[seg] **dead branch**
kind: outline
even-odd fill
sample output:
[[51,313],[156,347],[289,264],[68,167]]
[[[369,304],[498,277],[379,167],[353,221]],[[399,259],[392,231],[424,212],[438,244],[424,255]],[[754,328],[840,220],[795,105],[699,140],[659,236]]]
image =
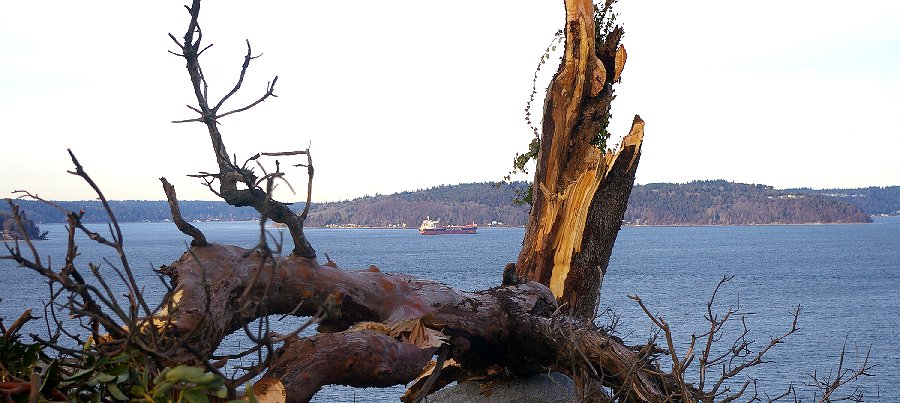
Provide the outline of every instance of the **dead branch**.
[[[791,326],[785,333],[773,338],[755,354],[750,350],[753,341],[747,338],[750,332],[743,313],[738,309],[729,308],[721,317],[712,311],[715,299],[721,287],[733,278],[726,276],[719,281],[707,303],[705,318],[709,324],[708,332],[700,336],[706,339],[703,351],[699,353],[699,360],[698,374],[700,382],[697,388],[686,383],[685,376],[698,353],[694,351],[697,339],[697,335],[691,335],[691,340],[684,355],[680,359],[674,340],[673,334],[667,322],[661,317],[652,313],[639,296],[628,295],[630,299],[636,301],[642,310],[655,326],[663,332],[668,348],[664,353],[672,360],[671,375],[677,383],[680,396],[690,401],[697,400],[706,402],[721,401],[734,401],[743,396],[753,381],[749,379],[741,384],[735,391],[727,382],[750,368],[765,363],[764,358],[771,348],[782,343],[784,339],[798,330],[797,323],[800,311],[799,305],[793,313]],[[735,316],[741,317],[742,331],[737,335],[729,348],[717,356],[711,356],[713,345],[722,338],[725,324]],[[721,369],[719,375],[708,390],[704,389],[709,375],[708,370],[716,366]]]
[[838,396],[837,391],[846,385],[862,377],[874,376],[869,372],[875,367],[869,361],[871,350],[866,351],[865,356],[859,361],[855,367],[845,368],[846,340],[841,350],[837,367],[834,371],[829,373],[824,377],[820,376],[816,371],[809,375],[811,381],[806,385],[817,388],[821,394],[819,398],[813,397],[817,401],[822,403],[838,401],[851,401],[860,402],[864,400],[862,394],[858,389],[852,390],[849,394]]
[[160,179],[169,204],[174,223],[181,232],[193,238],[191,245],[201,247],[209,245],[204,235],[199,229],[184,220],[181,214],[174,186],[173,186],[167,181],[165,177],[161,177]]
[[[247,110],[271,97],[275,97],[274,88],[277,81],[277,76],[267,84],[264,94],[249,105],[220,114],[219,108],[241,88],[246,73],[253,58],[249,42],[237,83],[215,106],[211,108],[207,97],[208,86],[199,61],[202,43],[202,32],[199,25],[200,1],[194,0],[188,9],[190,21],[182,41],[176,41],[181,51],[180,56],[184,58],[197,103],[197,108],[191,108],[200,113],[200,117],[179,122],[203,122],[207,127],[220,172],[213,175],[203,174],[206,185],[212,189],[212,181],[208,177],[213,177],[219,181],[219,190],[213,192],[231,205],[239,207],[249,206],[254,208],[269,219],[287,226],[294,242],[293,255],[315,260],[315,251],[303,233],[303,222],[306,217],[294,213],[283,203],[272,200],[267,192],[258,186],[260,182],[252,170],[239,167],[230,158],[218,127],[218,118]],[[311,191],[312,167],[309,163],[310,189]],[[246,185],[247,189],[238,189],[238,183]],[[174,35],[169,36],[175,40]]]

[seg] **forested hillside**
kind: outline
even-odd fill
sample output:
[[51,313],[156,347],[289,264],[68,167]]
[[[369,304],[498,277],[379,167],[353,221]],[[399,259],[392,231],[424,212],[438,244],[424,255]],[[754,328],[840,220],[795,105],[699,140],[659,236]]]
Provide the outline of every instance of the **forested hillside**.
[[856,189],[830,189],[816,190],[807,188],[795,189],[789,189],[785,191],[800,194],[816,194],[843,201],[856,205],[863,209],[866,213],[873,215],[900,215],[900,186],[892,186],[888,187],[871,187]]
[[[347,201],[319,203],[313,203],[306,225],[310,227],[357,225],[361,226],[400,227],[404,224],[415,229],[427,216],[447,224],[464,224],[474,222],[480,225],[488,225],[495,221],[504,225],[517,226],[525,225],[528,207],[513,204],[515,189],[526,187],[522,181],[509,185],[496,186],[489,183],[476,183],[440,186],[428,189],[385,195],[367,196]],[[258,213],[254,209],[232,207],[221,201],[180,201],[180,207],[183,217],[189,221],[242,221],[259,219]],[[171,219],[169,207],[166,201],[111,201],[110,206],[120,222],[161,221]],[[83,222],[106,222],[106,215],[99,201],[65,201],[56,203],[68,211],[85,211]],[[18,204],[37,222],[64,222],[64,216],[53,207],[33,201],[19,200]],[[296,211],[302,210],[304,203],[297,203],[291,206]],[[0,211],[8,210],[8,206],[0,206]]]
[[[635,185],[624,220],[628,223],[646,225],[727,225],[868,222],[870,214],[900,214],[900,186],[882,188],[813,190],[809,189],[778,190],[769,186],[716,181],[697,181],[685,184],[657,184]],[[439,186],[434,188],[383,195],[368,196],[346,201],[313,204],[306,225],[312,227],[337,226],[400,227],[415,228],[427,217],[440,220],[443,224],[464,224],[474,222],[481,226],[492,225],[523,226],[527,218],[528,207],[511,203],[516,196],[514,189],[522,189],[527,184],[520,182],[509,185],[496,186],[490,183],[475,183]],[[184,218],[189,221],[237,221],[258,219],[258,214],[253,209],[232,207],[221,201],[182,201],[180,205]],[[163,221],[171,218],[167,203],[163,201],[112,201],[111,206],[121,222]],[[63,222],[64,218],[56,209],[34,201],[17,201],[33,220],[38,223]],[[76,202],[57,202],[68,211],[85,210],[84,222],[105,222],[106,216],[99,201],[80,201]],[[302,210],[303,202],[292,205],[295,210]],[[0,204],[0,211],[8,211],[8,206]]]
[[[244,221],[258,219],[259,215],[253,209],[232,207],[221,201],[187,201],[179,203],[183,217],[189,221]],[[148,221],[157,222],[171,219],[171,213],[167,201],[130,201],[110,201],[110,206],[120,222],[135,222]],[[87,223],[108,222],[107,216],[100,201],[92,200],[90,201],[60,201],[54,202],[67,211],[85,211],[82,221]],[[65,222],[65,217],[60,211],[53,207],[43,203],[27,200],[18,200],[14,202],[19,204],[34,221],[41,223],[58,223]],[[0,207],[0,211],[8,211],[8,206],[4,203]]]
[[348,201],[319,204],[314,204],[306,222],[307,226],[330,226],[351,224],[370,226],[398,226],[417,227],[427,217],[439,220],[445,224],[466,224],[474,222],[480,225],[497,225],[520,226],[526,224],[528,207],[514,204],[515,189],[525,188],[525,183],[519,182],[511,185],[496,186],[488,183],[473,183],[448,186],[440,186],[428,189],[385,195],[368,196]]
[[656,184],[638,185],[634,187],[625,216],[626,223],[645,225],[736,225],[870,222],[871,218],[858,206],[819,194],[799,193],[775,189],[771,186],[734,183],[721,180],[708,181],[697,181],[684,184]]

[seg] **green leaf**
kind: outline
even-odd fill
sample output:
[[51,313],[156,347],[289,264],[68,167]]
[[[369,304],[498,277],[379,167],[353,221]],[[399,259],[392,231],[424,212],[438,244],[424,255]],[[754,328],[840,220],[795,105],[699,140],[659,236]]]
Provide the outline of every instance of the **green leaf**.
[[182,400],[188,403],[209,403],[208,395],[207,397],[206,392],[206,387],[199,386],[183,390],[181,396]]
[[218,389],[212,392],[213,395],[220,398],[226,398],[228,393],[227,387],[221,386]]
[[122,383],[130,379],[130,374],[127,372],[117,376],[115,382],[117,384]]
[[107,388],[110,393],[110,394],[114,399],[119,400],[125,401],[129,399],[128,398],[115,384],[109,384],[108,383]]
[[241,403],[245,402],[254,403],[259,403],[253,391],[252,386],[249,382],[246,385],[245,389],[246,393],[246,400],[234,400],[227,402],[230,403]]
[[141,379],[142,385],[146,386],[144,387],[149,387],[150,381],[151,365],[150,360],[146,360],[144,367],[144,371],[143,371]]
[[95,366],[100,367],[107,365],[109,363],[110,357],[106,356],[102,356],[98,358],[95,364]]
[[41,386],[41,392],[46,393],[52,390],[57,388],[60,382],[59,361],[54,359],[46,369],[42,373],[43,384]]
[[157,384],[153,393],[154,398],[161,398],[167,395],[171,389],[175,386],[176,382],[172,381],[164,381],[164,382]]
[[128,375],[128,366],[126,365],[119,365],[113,367],[107,368],[104,372],[111,375],[118,376],[124,374]]
[[111,382],[116,379],[116,376],[104,373],[100,373],[93,379],[95,380],[102,383],[107,383]]
[[66,381],[78,381],[87,379],[91,374],[95,372],[95,368],[91,367],[77,372],[74,374],[64,379]]

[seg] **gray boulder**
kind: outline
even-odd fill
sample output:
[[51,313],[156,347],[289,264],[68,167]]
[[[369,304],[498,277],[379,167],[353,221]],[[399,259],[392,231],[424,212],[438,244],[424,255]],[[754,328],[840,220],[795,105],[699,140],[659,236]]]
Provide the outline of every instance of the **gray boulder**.
[[457,385],[447,387],[432,394],[424,400],[430,403],[567,403],[576,401],[574,390],[574,383],[568,376],[558,373],[536,375],[526,379],[521,379],[491,386],[487,389],[482,389],[483,382],[474,381],[464,382]]

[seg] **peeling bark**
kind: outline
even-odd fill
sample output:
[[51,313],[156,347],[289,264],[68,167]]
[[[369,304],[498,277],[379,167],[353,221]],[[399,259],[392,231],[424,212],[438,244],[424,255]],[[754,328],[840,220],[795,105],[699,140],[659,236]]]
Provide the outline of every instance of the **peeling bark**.
[[644,124],[637,115],[631,130],[616,153],[598,148],[595,140],[607,126],[610,104],[614,97],[612,84],[619,80],[625,61],[626,52],[619,43],[622,33],[618,27],[607,35],[605,43],[596,43],[592,1],[566,0],[566,39],[563,60],[549,88],[545,102],[540,151],[538,155],[533,188],[533,203],[523,245],[516,266],[517,275],[549,286],[558,300],[569,304],[575,315],[587,321],[593,320],[602,280],[607,268],[614,241],[621,224],[639,158]]
[[416,378],[430,360],[436,348],[421,349],[412,344],[402,342],[376,331],[365,330],[326,334],[321,334],[307,338],[293,338],[277,351],[265,379],[278,379],[284,384],[287,395],[293,401],[309,401],[323,385],[343,385],[357,387],[386,387],[407,383]]
[[[209,357],[225,336],[256,317],[241,316],[251,312],[311,316],[324,307],[328,311],[319,328],[320,334],[307,338],[292,337],[276,349],[260,390],[282,391],[271,387],[274,379],[282,381],[288,401],[306,401],[324,385],[385,386],[410,383],[417,378],[436,352],[446,348],[455,370],[448,373],[456,379],[485,376],[487,368],[504,369],[511,374],[527,376],[557,367],[592,364],[610,374],[619,374],[623,368],[653,369],[652,365],[618,340],[605,335],[597,329],[557,314],[558,306],[549,288],[534,282],[507,285],[478,292],[462,292],[436,282],[370,270],[348,271],[294,256],[278,259],[273,266],[257,253],[237,247],[213,244],[190,249],[180,260],[163,269],[176,285],[172,303],[177,309],[157,315],[158,322],[170,324],[165,333],[183,340],[194,349],[177,355],[184,362],[194,362],[198,354]],[[642,372],[634,377],[605,376],[603,385],[648,394],[659,392],[667,380]],[[441,342],[434,344],[417,335],[428,331],[442,335]],[[261,309],[242,310],[240,305],[247,300],[256,301]],[[589,361],[584,361],[575,351],[585,351]],[[446,379],[433,385],[441,386],[455,379]]]

